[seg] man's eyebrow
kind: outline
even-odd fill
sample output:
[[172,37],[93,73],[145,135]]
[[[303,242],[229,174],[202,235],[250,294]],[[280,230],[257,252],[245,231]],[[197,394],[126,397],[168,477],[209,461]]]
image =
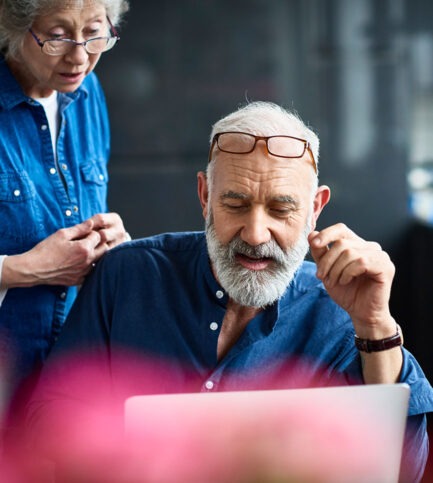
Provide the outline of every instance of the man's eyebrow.
[[[271,198],[270,201],[281,203],[285,203],[290,205],[294,208],[298,208],[300,204],[298,199],[294,198],[293,196],[287,195],[276,195]],[[230,199],[246,200],[250,200],[251,196],[247,194],[241,192],[237,192],[229,190],[229,191],[222,193],[220,197],[221,200]]]
[[247,200],[251,198],[250,196],[244,193],[239,192],[235,192],[230,190],[231,191],[229,191],[222,193],[220,198],[223,200],[226,199],[232,199]]
[[289,195],[278,195],[272,197],[272,201],[289,204],[295,207],[298,207],[299,205],[299,201],[295,198]]

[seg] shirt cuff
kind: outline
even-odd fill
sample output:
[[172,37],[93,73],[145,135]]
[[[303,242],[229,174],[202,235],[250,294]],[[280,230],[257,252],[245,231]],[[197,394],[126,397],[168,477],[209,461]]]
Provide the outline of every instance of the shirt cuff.
[[[5,288],[0,288],[0,308],[7,292],[7,289]],[[0,286],[1,284],[1,280],[2,272],[3,262],[7,255],[0,255]]]

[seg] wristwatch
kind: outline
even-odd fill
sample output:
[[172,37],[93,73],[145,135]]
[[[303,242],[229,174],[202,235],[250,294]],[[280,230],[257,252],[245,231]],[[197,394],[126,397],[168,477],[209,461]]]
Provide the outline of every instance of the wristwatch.
[[399,325],[397,323],[397,331],[394,335],[384,339],[376,340],[362,339],[355,335],[355,345],[358,350],[366,353],[377,352],[387,350],[399,346],[403,345],[403,340],[400,329]]

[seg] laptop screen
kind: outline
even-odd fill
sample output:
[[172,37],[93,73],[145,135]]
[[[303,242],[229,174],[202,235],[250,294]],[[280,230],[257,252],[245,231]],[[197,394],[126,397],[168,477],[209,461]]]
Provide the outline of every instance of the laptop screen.
[[[176,477],[176,481],[237,482],[295,481],[395,483],[398,479],[410,390],[406,384],[379,385],[370,385],[301,389],[134,396],[125,402],[125,431],[128,444],[134,447],[143,465],[136,465],[145,481],[167,481],[164,476]],[[157,475],[157,479],[153,480],[150,474]]]

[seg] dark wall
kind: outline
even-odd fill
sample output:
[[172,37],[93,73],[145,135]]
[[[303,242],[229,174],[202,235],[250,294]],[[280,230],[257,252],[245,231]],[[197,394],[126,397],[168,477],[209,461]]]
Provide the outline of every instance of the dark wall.
[[376,239],[390,247],[407,221],[406,155],[407,95],[402,90],[407,68],[404,62],[405,51],[397,41],[404,19],[393,15],[386,1],[276,0],[165,0],[141,2],[132,0],[119,45],[102,59],[98,71],[106,91],[112,118],[113,146],[110,201],[112,208],[121,211],[133,236],[143,236],[157,231],[201,228],[202,224],[195,192],[195,172],[205,166],[211,124],[247,100],[271,100],[293,108],[317,131],[321,139],[321,180],[333,189],[333,201],[322,216],[323,225],[342,220],[366,237]]
[[432,242],[431,228],[417,224],[409,212],[407,180],[414,87],[410,52],[412,37],[431,28],[430,0],[148,0],[131,0],[131,9],[121,30],[121,41],[112,52],[105,54],[97,69],[105,89],[111,114],[113,144],[110,170],[111,184],[109,201],[112,209],[121,213],[132,236],[139,237],[163,231],[202,229],[202,219],[196,192],[196,172],[206,166],[209,133],[212,123],[247,100],[271,100],[295,109],[319,134],[321,141],[320,178],[332,188],[332,200],[320,219],[321,226],[343,221],[365,238],[377,240],[389,251],[397,266],[397,272],[392,307],[406,334],[406,344],[420,359],[429,376],[433,381],[433,362],[429,348],[433,345],[431,284],[427,263]]

